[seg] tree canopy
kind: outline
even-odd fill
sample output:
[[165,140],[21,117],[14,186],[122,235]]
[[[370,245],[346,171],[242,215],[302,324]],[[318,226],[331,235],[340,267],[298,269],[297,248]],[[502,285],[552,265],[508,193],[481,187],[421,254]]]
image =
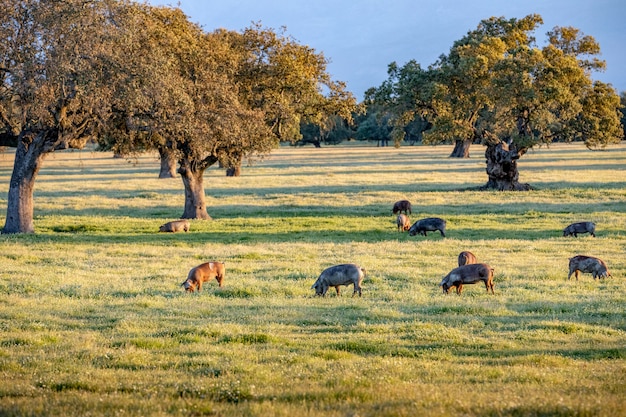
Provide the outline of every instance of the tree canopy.
[[529,148],[555,141],[583,140],[589,148],[601,148],[622,138],[619,117],[619,98],[611,86],[591,79],[591,73],[604,68],[605,63],[597,58],[601,48],[594,39],[573,28],[555,28],[547,33],[547,44],[540,48],[532,34],[542,22],[540,15],[530,15],[520,19],[491,18],[481,21],[477,28],[453,44],[448,54],[442,56],[426,69],[413,60],[401,67],[394,63],[389,66],[388,79],[379,87],[368,92],[368,100],[386,106],[394,115],[394,137],[400,141],[404,136],[406,127],[418,114],[433,124],[424,134],[424,142],[433,144],[457,141],[457,147],[468,149],[470,143],[480,142],[487,145],[489,188],[504,189],[528,189],[527,185],[519,184],[516,162]]
[[17,147],[9,190],[6,222],[3,233],[34,232],[32,196],[34,181],[45,155],[56,150],[83,147],[87,140],[95,136],[103,121],[108,119],[110,108],[109,102],[115,93],[107,81],[113,75],[107,62],[113,48],[115,27],[110,17],[112,9],[107,2],[88,2],[77,0],[55,1],[17,0],[0,0],[0,132],[1,145]]
[[84,146],[86,141],[97,139],[102,145],[124,154],[155,149],[178,163],[185,190],[184,218],[210,218],[206,210],[202,177],[205,169],[219,161],[228,166],[240,164],[242,159],[269,153],[282,140],[298,140],[300,120],[319,122],[337,115],[349,118],[357,103],[343,83],[334,81],[326,71],[327,61],[322,54],[280,33],[255,25],[241,32],[217,31],[209,33],[190,21],[180,9],[173,7],[158,7],[126,0],[0,0],[4,12],[0,17],[0,145],[18,147],[10,186],[5,233],[33,232],[33,191],[36,175],[46,154],[58,149]]

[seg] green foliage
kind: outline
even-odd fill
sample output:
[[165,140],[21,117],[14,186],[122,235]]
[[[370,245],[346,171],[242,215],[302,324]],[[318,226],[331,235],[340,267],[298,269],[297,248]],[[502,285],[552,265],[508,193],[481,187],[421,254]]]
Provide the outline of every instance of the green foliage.
[[611,86],[591,81],[591,71],[603,70],[604,62],[596,58],[601,49],[593,37],[584,35],[573,27],[555,28],[547,34],[548,42],[545,47],[538,47],[532,33],[543,21],[539,15],[530,15],[520,19],[491,18],[481,21],[477,28],[453,44],[448,54],[442,56],[426,70],[413,60],[401,67],[394,63],[389,66],[389,78],[379,87],[368,92],[368,97],[395,115],[396,129],[401,131],[418,114],[433,124],[423,137],[426,143],[449,143],[456,140],[490,144],[511,140],[522,154],[531,147],[555,141],[583,140],[589,148],[600,148],[619,141],[623,137],[620,126],[617,94]]
[[[613,173],[626,164],[626,146],[609,146],[602,152],[589,152],[582,144],[554,145],[528,152],[525,173],[538,189],[525,193],[478,192],[485,164],[476,158],[450,161],[443,147],[380,148],[359,146],[325,149],[283,147],[238,178],[225,178],[217,169],[206,172],[213,186],[207,200],[215,217],[214,221],[192,221],[189,233],[158,233],[158,226],[177,217],[180,181],[155,179],[158,163],[154,154],[139,156],[133,165],[102,153],[62,152],[49,156],[37,189],[37,234],[0,235],[2,266],[0,279],[0,410],[7,415],[337,415],[581,415],[610,416],[622,413],[626,370],[626,316],[623,311],[626,237],[626,183]],[[441,294],[440,279],[454,266],[459,252],[468,249],[495,268],[495,297],[478,285],[467,285],[461,297]],[[343,262],[357,262],[368,270],[361,297],[351,298],[351,287],[343,287],[341,296],[314,297],[310,287],[324,267]],[[397,231],[390,207],[401,197],[413,202],[412,220],[435,215],[448,220],[448,236],[411,237]],[[207,281],[201,293],[186,294],[180,286],[191,267],[209,260],[226,261],[225,287]],[[566,281],[568,258],[579,252],[605,259],[614,277],[599,281],[584,273],[579,281]],[[597,236],[562,237],[562,228],[579,219],[597,222]],[[0,188],[8,188],[12,158],[0,158]],[[470,394],[456,397],[447,387],[463,386]],[[67,175],[81,175],[82,181],[68,184]]]

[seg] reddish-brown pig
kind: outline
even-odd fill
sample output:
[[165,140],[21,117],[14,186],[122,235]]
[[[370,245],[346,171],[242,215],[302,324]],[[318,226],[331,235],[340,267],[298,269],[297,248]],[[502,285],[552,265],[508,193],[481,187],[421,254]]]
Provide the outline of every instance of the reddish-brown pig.
[[187,279],[181,284],[187,292],[201,291],[202,285],[203,283],[215,278],[218,283],[219,287],[222,287],[225,276],[225,264],[222,262],[216,262],[214,261],[201,264],[191,269],[188,274]]

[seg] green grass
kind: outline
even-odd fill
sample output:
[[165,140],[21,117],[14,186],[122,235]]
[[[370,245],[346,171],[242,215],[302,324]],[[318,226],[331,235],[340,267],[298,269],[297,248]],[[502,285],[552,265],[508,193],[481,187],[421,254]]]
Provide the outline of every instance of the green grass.
[[[211,221],[194,221],[188,234],[159,234],[158,226],[182,214],[183,192],[181,179],[158,180],[158,160],[151,154],[130,162],[112,158],[110,153],[60,152],[47,157],[35,187],[35,235],[0,235],[0,416],[130,415],[175,416],[607,416],[626,415],[626,291],[622,285],[626,271],[626,143],[593,153],[578,145],[558,145],[533,151],[520,160],[521,179],[537,188],[527,193],[474,192],[486,180],[481,147],[473,148],[470,160],[450,160],[447,147],[369,148],[282,148],[233,179],[213,167],[204,176]],[[462,296],[440,294],[439,281],[455,264],[461,250],[470,250],[495,269],[496,296],[488,295],[481,285],[466,286]],[[311,286],[324,267],[354,261],[367,269],[362,298],[351,298],[352,287],[342,287],[342,297],[315,298]],[[392,203],[405,197],[413,203],[412,220],[437,215],[448,220],[447,236],[410,237],[396,231]],[[190,268],[208,260],[226,261],[225,288],[209,282],[200,294],[185,294],[180,286]],[[568,258],[579,253],[602,257],[614,276],[598,282],[585,273],[579,281],[567,281]],[[589,220],[597,223],[597,237],[562,238],[562,229],[571,222]],[[4,215],[12,161],[11,153],[0,156],[0,214]]]

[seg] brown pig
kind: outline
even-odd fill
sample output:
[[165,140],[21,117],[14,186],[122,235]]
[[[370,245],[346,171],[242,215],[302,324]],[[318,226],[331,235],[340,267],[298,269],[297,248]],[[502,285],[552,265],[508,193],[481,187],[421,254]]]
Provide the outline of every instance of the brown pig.
[[222,262],[212,262],[204,263],[193,268],[189,271],[187,279],[181,284],[187,292],[194,292],[194,290],[201,291],[202,284],[214,278],[217,280],[219,287],[223,287],[223,281],[225,277],[225,264]]
[[463,284],[473,284],[480,281],[484,282],[487,290],[494,294],[494,286],[493,279],[494,269],[487,264],[481,263],[473,264],[460,266],[454,269],[444,277],[439,285],[442,287],[444,293],[448,293],[450,288],[455,287],[458,295],[462,293]]
[[407,200],[401,200],[394,203],[392,211],[393,214],[400,214],[403,210],[406,215],[411,214],[411,208],[412,210],[411,203]]
[[182,220],[172,221],[164,224],[160,226],[159,231],[162,232],[179,232],[181,231],[188,232],[190,228],[190,222],[185,219]]
[[397,224],[398,231],[403,232],[409,230],[409,229],[411,225],[408,216],[404,214],[399,214],[397,217],[396,225]]
[[464,251],[459,254],[458,259],[458,265],[461,266],[466,265],[473,264],[477,263],[477,260],[474,254],[468,251]]
[[597,277],[599,279],[607,277],[611,275],[605,262],[598,258],[584,255],[578,255],[569,259],[569,270],[568,281],[573,273],[578,281],[580,272],[593,274],[594,281]]

